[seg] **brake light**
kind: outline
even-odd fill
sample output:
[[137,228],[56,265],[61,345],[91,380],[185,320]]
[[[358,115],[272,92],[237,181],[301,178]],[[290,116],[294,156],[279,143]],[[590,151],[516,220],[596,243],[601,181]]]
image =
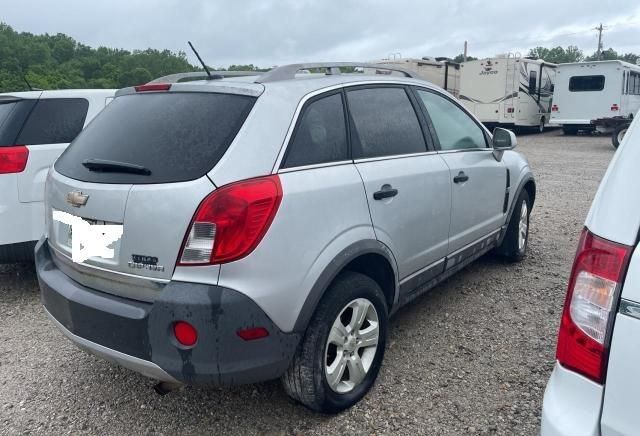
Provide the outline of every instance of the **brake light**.
[[604,383],[608,354],[608,350],[612,324],[617,301],[617,291],[626,271],[632,248],[606,240],[594,235],[585,228],[582,233],[572,269],[560,325],[556,357],[560,364],[600,384]]
[[274,218],[282,199],[282,189],[278,175],[273,175],[234,183],[218,189],[205,198],[196,211],[182,247],[179,265],[203,265],[227,263],[245,257],[253,251],[266,233]]
[[27,160],[28,162],[29,151],[27,147],[23,145],[17,145],[13,146],[0,146],[0,174],[20,173],[26,168]]
[[612,104],[610,110],[613,111],[618,111],[619,109],[618,105],[616,104]]
[[162,91],[169,91],[171,87],[171,84],[161,83],[154,83],[152,84],[148,84],[136,86],[134,88],[136,92],[148,92],[157,91],[155,92]]
[[552,113],[553,112],[555,112],[559,111],[559,107],[555,104],[553,104],[551,108]]

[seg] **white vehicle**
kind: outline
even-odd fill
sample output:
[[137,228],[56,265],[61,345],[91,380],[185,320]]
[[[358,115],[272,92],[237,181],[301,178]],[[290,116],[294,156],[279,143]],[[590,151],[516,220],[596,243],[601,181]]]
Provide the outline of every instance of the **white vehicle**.
[[[420,59],[410,58],[385,59],[372,62],[376,64],[397,66],[414,73],[424,80],[432,83],[446,90],[457,98],[459,96],[460,88],[460,64],[452,61],[446,58],[438,58],[424,57]],[[389,74],[388,70],[372,71],[368,71],[372,69],[365,68],[365,73],[370,74]]]
[[485,124],[491,126],[518,127],[537,127],[541,133],[549,120],[551,108],[556,65],[535,59],[522,58],[518,55],[509,54],[461,63],[461,82],[459,100]]
[[99,113],[114,96],[116,90],[62,90],[58,91],[33,91],[0,94],[0,263],[33,260],[33,247],[44,231],[44,185],[48,169],[67,146],[78,135],[85,125]]
[[[602,119],[617,118],[630,119],[640,108],[640,66],[616,60],[559,64],[557,69],[556,83],[553,100],[551,123],[562,125],[565,134],[575,134],[578,130],[585,129],[592,130],[596,128],[592,121]],[[608,133],[614,128],[610,123],[599,123],[598,130]]]
[[640,390],[640,379],[637,374],[640,361],[640,248],[638,244],[640,227],[640,203],[635,201],[637,164],[640,160],[640,122],[636,119],[631,125],[609,167],[593,201],[578,247],[571,274],[559,331],[555,366],[545,392],[542,414],[542,436],[577,435],[619,436],[639,434],[638,417],[638,402]]

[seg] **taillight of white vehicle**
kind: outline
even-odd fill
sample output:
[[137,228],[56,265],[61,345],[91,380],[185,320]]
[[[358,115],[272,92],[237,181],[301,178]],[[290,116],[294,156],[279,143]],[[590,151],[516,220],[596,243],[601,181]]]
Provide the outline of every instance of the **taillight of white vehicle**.
[[26,168],[27,160],[28,162],[29,151],[27,147],[23,145],[16,145],[12,146],[0,146],[0,174],[20,173]]
[[552,113],[553,112],[555,112],[559,111],[559,107],[555,104],[553,104],[551,108]]
[[273,175],[229,184],[218,189],[205,198],[197,209],[185,238],[179,259],[178,265],[184,266],[195,265],[206,265],[226,263],[245,257],[255,249],[268,230],[278,210],[282,197],[282,188],[278,175]]
[[585,228],[582,233],[575,258],[570,278],[560,326],[556,357],[560,364],[598,383],[604,383],[608,354],[609,341],[617,303],[619,288],[625,274],[632,251],[632,247],[612,242],[598,237]]
[[610,110],[613,111],[618,111],[619,109],[619,108],[618,104],[615,104],[615,103],[611,105]]

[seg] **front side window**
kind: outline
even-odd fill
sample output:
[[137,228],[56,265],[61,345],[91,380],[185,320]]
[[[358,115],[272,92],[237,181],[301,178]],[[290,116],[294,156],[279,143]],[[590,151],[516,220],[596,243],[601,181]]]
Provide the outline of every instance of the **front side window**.
[[600,91],[604,89],[605,81],[605,76],[601,75],[594,75],[590,76],[574,76],[570,78],[569,83],[569,91],[574,92],[587,92]]
[[417,94],[425,106],[434,128],[439,141],[441,150],[458,150],[482,148],[487,148],[486,140],[483,129],[466,113],[458,106],[444,97],[429,91],[418,90]]
[[304,110],[289,146],[284,161],[283,168],[287,168],[324,163],[340,161],[348,159],[348,146],[343,104],[341,94],[334,94],[311,102]]
[[89,104],[87,100],[82,98],[75,98],[73,99],[45,99],[39,100],[22,129],[17,141],[17,143],[31,145],[69,143],[73,141],[78,134],[82,131],[87,114]]
[[427,151],[425,140],[414,108],[404,88],[400,87],[376,87],[374,88],[355,89],[347,91],[347,97],[350,113],[353,121],[352,138],[353,153],[355,158],[364,158],[399,155],[422,152]]

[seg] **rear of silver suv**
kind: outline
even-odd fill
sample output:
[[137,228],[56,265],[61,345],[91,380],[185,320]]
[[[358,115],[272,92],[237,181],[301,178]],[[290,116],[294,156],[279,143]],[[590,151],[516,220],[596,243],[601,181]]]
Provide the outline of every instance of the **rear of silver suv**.
[[[389,314],[493,248],[517,261],[526,255],[529,216],[535,197],[535,185],[526,159],[510,149],[516,144],[514,135],[504,129],[493,137],[449,95],[427,83],[406,78],[311,74],[296,78],[296,65],[277,69],[257,78],[169,84],[154,83],[119,91],[116,98],[55,163],[47,181],[47,233],[37,247],[36,260],[44,306],[58,327],[75,343],[93,353],[168,384],[236,384],[282,378],[285,389],[295,399],[316,410],[332,413],[350,406],[364,396],[374,382],[383,359]],[[109,245],[109,254],[73,260],[80,228],[103,224],[122,231],[122,236]]]

